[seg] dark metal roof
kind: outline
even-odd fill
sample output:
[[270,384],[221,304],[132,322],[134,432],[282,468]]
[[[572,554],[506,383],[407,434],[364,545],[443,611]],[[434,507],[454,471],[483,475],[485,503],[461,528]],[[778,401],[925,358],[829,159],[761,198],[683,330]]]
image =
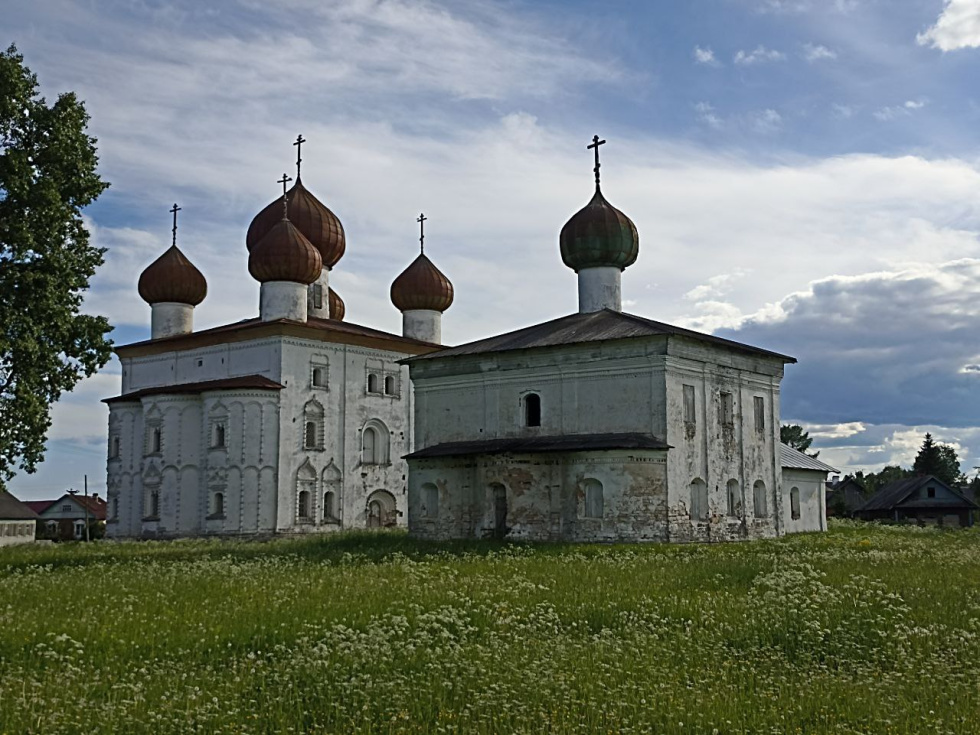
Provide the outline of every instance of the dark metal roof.
[[454,290],[451,282],[424,254],[420,254],[393,282],[390,289],[390,297],[392,302],[399,311],[420,309],[444,312],[452,305],[454,296]]
[[577,273],[583,268],[594,267],[616,267],[622,270],[636,261],[639,247],[637,229],[629,217],[608,202],[602,194],[597,183],[594,196],[586,206],[574,215],[561,229],[559,239],[561,256],[565,264]]
[[416,459],[487,454],[522,453],[537,453],[631,449],[654,450],[666,450],[672,448],[667,443],[652,434],[632,433],[592,434],[544,436],[496,439],[442,443],[419,450],[404,457],[408,459]]
[[142,272],[138,281],[138,294],[149,304],[168,302],[197,305],[205,299],[207,292],[207,285],[205,277],[189,260],[175,244]]
[[[891,510],[900,505],[904,507],[938,507],[951,508],[955,507],[972,508],[978,508],[976,504],[966,498],[959,492],[940,480],[930,475],[920,475],[889,483],[878,490],[868,501],[858,508],[857,512],[881,510]],[[939,485],[960,499],[962,503],[947,503],[935,498],[925,499],[916,499],[908,503],[903,502],[922,487],[928,484]]]
[[795,358],[722,338],[655,321],[638,316],[606,309],[598,312],[573,314],[511,332],[462,345],[406,359],[406,362],[471,355],[621,339],[639,338],[662,335],[677,336],[721,346],[742,352],[778,358],[785,362],[796,363]]
[[0,520],[36,520],[39,515],[7,491],[0,491]]
[[812,470],[824,472],[838,472],[838,470],[818,460],[781,442],[780,449],[781,466],[784,468],[795,469]]
[[191,394],[215,390],[256,389],[267,390],[280,390],[285,387],[277,382],[260,375],[251,375],[224,379],[147,388],[105,399],[101,402],[109,404],[118,402],[133,401],[149,395]]

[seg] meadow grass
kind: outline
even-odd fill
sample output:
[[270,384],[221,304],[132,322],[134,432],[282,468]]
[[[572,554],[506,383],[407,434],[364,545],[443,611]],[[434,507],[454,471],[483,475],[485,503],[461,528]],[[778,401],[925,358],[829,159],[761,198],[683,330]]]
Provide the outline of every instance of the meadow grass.
[[797,535],[771,541],[707,546],[589,546],[418,542],[401,533],[348,533],[319,538],[257,542],[208,540],[79,544],[0,548],[0,733],[440,733],[980,733],[980,533],[841,524],[826,534]]

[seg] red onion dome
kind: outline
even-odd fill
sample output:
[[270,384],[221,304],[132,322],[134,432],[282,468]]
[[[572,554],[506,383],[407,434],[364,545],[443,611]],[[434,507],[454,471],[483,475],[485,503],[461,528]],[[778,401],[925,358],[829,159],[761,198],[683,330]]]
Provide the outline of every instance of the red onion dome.
[[[303,186],[301,181],[298,177],[296,183],[287,193],[289,219],[294,225],[320,253],[323,266],[330,269],[340,260],[345,251],[345,235],[343,227],[336,215]],[[268,204],[251,222],[246,237],[246,246],[250,252],[257,244],[282,218],[282,197]]]
[[138,285],[138,293],[147,303],[152,304],[167,302],[188,304],[195,307],[203,301],[207,293],[207,284],[204,276],[174,244],[140,274]]
[[344,301],[332,288],[328,288],[329,318],[339,321],[343,321],[346,310]]
[[432,310],[443,312],[451,306],[455,292],[450,281],[424,254],[420,254],[395,280],[392,284],[390,292],[391,301],[402,312],[410,310]]
[[322,259],[320,253],[290,220],[283,218],[280,214],[280,221],[255,244],[250,253],[248,266],[250,274],[259,282],[284,281],[309,284],[317,280],[322,270]]

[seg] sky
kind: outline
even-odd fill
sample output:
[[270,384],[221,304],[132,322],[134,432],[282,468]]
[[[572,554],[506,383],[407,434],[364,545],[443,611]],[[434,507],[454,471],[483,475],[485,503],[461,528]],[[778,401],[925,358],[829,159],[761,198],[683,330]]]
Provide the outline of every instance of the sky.
[[[346,301],[347,320],[399,333],[401,319],[387,297],[390,283],[417,254],[417,215],[426,213],[426,252],[455,285],[456,301],[443,318],[444,342],[458,344],[575,312],[575,275],[559,260],[558,231],[593,194],[591,136],[602,135],[603,194],[635,221],[640,235],[640,258],[623,274],[624,310],[793,355],[782,385],[782,420],[807,427],[822,458],[845,472],[911,462],[926,430],[956,447],[968,475],[980,464],[980,96],[980,0],[523,0],[334,0],[236,1],[39,0],[5,7],[2,43],[15,42],[48,98],[73,90],[85,101],[100,154],[100,173],[112,186],[84,213],[95,243],[108,252],[85,300],[85,310],[110,317],[117,345],[149,338],[149,308],[136,294],[137,274],[169,246],[172,203],[181,204],[178,245],[208,278],[208,298],[195,310],[196,329],[256,316],[259,286],[248,275],[244,238],[250,219],[276,196],[282,172],[294,173],[295,137],[303,134],[303,182],[341,218],[347,234],[347,253],[331,274],[331,284]],[[70,487],[104,491],[107,411],[100,399],[120,393],[120,365],[115,359],[55,404],[46,461],[35,475],[17,474],[9,488],[23,499],[53,497]]]

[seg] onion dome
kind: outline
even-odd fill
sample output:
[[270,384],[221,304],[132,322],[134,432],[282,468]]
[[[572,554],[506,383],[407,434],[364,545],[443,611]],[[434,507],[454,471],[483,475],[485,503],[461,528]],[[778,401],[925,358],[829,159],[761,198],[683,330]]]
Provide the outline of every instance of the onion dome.
[[328,288],[328,294],[329,312],[330,318],[339,321],[343,321],[345,314],[345,304],[342,298],[331,288]]
[[636,261],[638,254],[638,232],[633,222],[622,212],[609,203],[602,194],[597,185],[596,191],[591,201],[565,224],[560,233],[560,249],[563,263],[577,272],[584,268],[597,267],[616,267],[623,270]]
[[450,307],[453,301],[454,290],[450,281],[424,254],[420,254],[392,283],[390,294],[392,303],[402,312],[410,310],[432,310],[443,312]]
[[283,217],[281,211],[279,222],[258,241],[251,250],[248,265],[250,274],[259,282],[282,281],[310,284],[317,280],[322,270],[322,259],[320,253],[290,220]]
[[[324,267],[331,269],[341,258],[345,251],[345,235],[343,227],[336,215],[303,186],[301,179],[297,176],[296,184],[286,193],[290,221],[319,252]],[[282,197],[268,204],[252,221],[246,234],[246,245],[250,253],[258,243],[282,218]]]
[[207,285],[205,277],[187,258],[176,245],[172,245],[166,252],[152,263],[141,273],[138,283],[138,294],[149,304],[169,302],[187,304],[196,306],[203,301],[207,293]]

